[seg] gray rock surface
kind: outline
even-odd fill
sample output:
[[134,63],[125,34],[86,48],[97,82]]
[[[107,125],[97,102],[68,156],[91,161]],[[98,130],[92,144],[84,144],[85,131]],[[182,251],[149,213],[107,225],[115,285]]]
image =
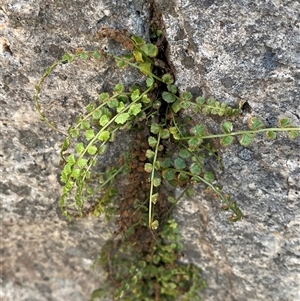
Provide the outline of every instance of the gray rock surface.
[[[0,7],[0,20],[1,190],[1,264],[1,283],[0,298],[5,301],[20,300],[86,300],[92,290],[100,285],[105,275],[93,272],[90,267],[113,229],[103,219],[88,219],[67,223],[61,216],[57,206],[60,188],[57,179],[59,172],[59,143],[61,136],[47,129],[37,116],[32,99],[34,85],[46,68],[66,51],[74,51],[80,47],[88,49],[115,47],[106,41],[98,41],[93,34],[103,26],[127,30],[132,33],[147,37],[149,7],[146,1],[96,1],[92,0],[62,1],[24,1],[2,0]],[[300,176],[299,139],[291,141],[280,135],[279,139],[269,142],[260,137],[248,148],[235,145],[221,152],[225,171],[218,171],[213,163],[210,168],[216,172],[218,183],[237,200],[245,215],[242,221],[232,224],[227,221],[228,214],[220,210],[220,202],[203,192],[203,187],[197,187],[197,196],[181,201],[174,214],[181,227],[186,256],[183,261],[196,263],[201,269],[208,288],[203,293],[203,300],[276,300],[295,301],[300,299],[300,229]],[[170,48],[170,58],[176,70],[177,83],[181,90],[189,89],[196,95],[212,96],[235,106],[239,100],[250,105],[252,111],[236,122],[241,126],[247,117],[257,115],[268,125],[274,125],[279,116],[286,116],[299,126],[300,96],[300,1],[236,1],[156,0],[162,10],[166,33]],[[83,107],[101,91],[120,81],[132,83],[141,77],[133,71],[131,75],[115,71],[113,62],[91,61],[62,65],[45,84],[44,96],[41,100],[48,116],[56,121],[62,130],[66,129]],[[217,120],[205,117],[212,132],[218,129]],[[120,144],[126,147],[129,137]],[[195,116],[202,121],[203,116]]]
[[[0,299],[4,301],[87,300],[93,290],[100,286],[105,274],[92,271],[91,266],[98,257],[103,245],[115,229],[103,219],[88,219],[67,223],[57,206],[61,188],[57,179],[60,171],[59,162],[59,150],[62,136],[48,129],[46,125],[40,122],[33,103],[34,86],[46,68],[68,51],[72,52],[81,47],[87,50],[94,49],[118,48],[106,40],[98,40],[94,34],[104,26],[120,29],[126,29],[131,33],[144,36],[148,33],[148,5],[139,1],[129,1],[123,4],[118,1],[44,1],[25,1],[3,0],[0,5],[0,78],[1,134],[1,182],[0,186],[1,210],[1,228]],[[45,83],[43,96],[41,102],[48,118],[55,121],[61,130],[66,130],[89,102],[95,99],[101,91],[106,90],[120,81],[128,85],[140,80],[141,76],[136,71],[124,72],[116,70],[114,61],[87,60],[60,66]],[[118,148],[129,147],[129,138],[124,137]],[[118,156],[111,149],[108,158],[112,158]]]
[[[218,181],[223,187],[238,203],[244,214],[243,220],[234,224],[229,223],[226,219],[227,214],[221,211],[219,202],[204,194],[199,186],[197,195],[189,200],[183,200],[177,208],[176,216],[181,226],[186,253],[186,261],[192,261],[202,269],[208,286],[203,295],[203,300],[282,300],[293,301],[300,300],[300,259],[299,255],[300,235],[300,172],[299,139],[291,141],[281,134],[279,139],[271,142],[260,137],[250,146],[245,148],[237,144],[221,152],[224,171],[218,171],[212,164],[211,169],[216,171]],[[274,126],[280,117],[286,116],[296,125],[300,125],[300,22],[300,1],[175,1],[169,2],[158,0],[163,14],[167,37],[170,47],[170,58],[176,70],[177,83],[182,90],[191,90],[196,95],[204,95],[235,105],[240,101],[249,103],[251,110],[236,123],[243,127],[243,121],[252,116],[257,116],[268,126]],[[195,116],[205,122],[212,131],[218,131],[218,124],[211,118]]]

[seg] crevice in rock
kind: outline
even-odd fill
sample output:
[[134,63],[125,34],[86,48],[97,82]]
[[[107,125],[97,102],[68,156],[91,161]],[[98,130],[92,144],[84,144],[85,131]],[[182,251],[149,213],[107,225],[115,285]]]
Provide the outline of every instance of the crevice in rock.
[[163,19],[162,13],[158,6],[154,0],[148,0],[149,4],[149,24],[150,32],[149,34],[151,38],[151,32],[158,29],[162,31],[163,34],[157,39],[153,38],[152,37],[151,42],[156,44],[159,50],[159,53],[157,57],[155,62],[160,68],[164,69],[169,73],[176,79],[175,72],[175,68],[170,59],[170,49],[168,41],[166,37],[165,31],[165,27]]

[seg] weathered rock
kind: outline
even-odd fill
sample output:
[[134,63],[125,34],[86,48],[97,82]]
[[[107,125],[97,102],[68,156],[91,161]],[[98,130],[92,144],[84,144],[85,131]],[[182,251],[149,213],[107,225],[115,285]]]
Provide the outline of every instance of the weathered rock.
[[[149,6],[147,1],[43,1],[22,1],[4,0],[0,6],[0,46],[1,161],[1,287],[0,295],[3,300],[86,300],[93,289],[99,286],[105,275],[100,273],[94,274],[90,267],[112,230],[102,219],[88,219],[67,223],[58,210],[59,186],[58,182],[60,135],[48,129],[38,118],[32,100],[35,84],[45,69],[66,51],[74,52],[77,48],[94,49],[116,49],[114,43],[96,40],[94,33],[104,25],[147,37]],[[279,139],[271,142],[259,137],[248,149],[237,145],[220,151],[225,171],[219,171],[212,162],[209,167],[216,175],[225,192],[229,192],[244,212],[243,220],[234,224],[227,222],[228,214],[220,210],[220,202],[203,192],[203,187],[198,187],[195,198],[182,200],[175,213],[181,228],[185,247],[185,261],[196,263],[201,269],[208,288],[203,293],[203,300],[282,300],[293,301],[299,299],[300,266],[299,253],[300,233],[299,182],[299,139],[291,141],[280,135]],[[202,1],[156,0],[163,14],[171,61],[176,71],[177,83],[181,90],[188,89],[196,95],[211,96],[235,106],[239,100],[250,105],[252,111],[236,122],[241,126],[245,118],[256,114],[269,126],[275,125],[279,116],[288,116],[294,124],[299,124],[300,60],[299,50],[300,38],[299,30],[300,6],[299,1]],[[113,61],[88,61],[61,65],[45,83],[41,101],[48,117],[56,121],[61,130],[65,130],[88,102],[100,92],[121,81],[129,84],[140,79],[140,75],[134,71],[116,72]],[[110,153],[107,158],[114,157],[129,144],[130,137],[123,135],[120,141],[120,149]],[[212,131],[217,131],[219,126],[215,119],[204,117]],[[201,115],[195,116],[199,121],[204,119]]]
[[[5,301],[16,300],[87,300],[92,291],[100,286],[105,273],[93,273],[91,266],[98,257],[102,246],[110,236],[114,229],[102,219],[87,219],[68,223],[61,215],[58,205],[60,187],[57,179],[60,172],[59,161],[59,150],[62,136],[48,129],[46,125],[40,122],[33,103],[34,86],[46,68],[68,51],[74,53],[77,48],[92,49],[121,49],[109,41],[96,39],[95,32],[105,25],[109,28],[126,29],[131,33],[146,37],[148,33],[148,4],[140,1],[128,1],[122,4],[117,1],[19,1],[3,0],[0,6],[0,58],[1,150],[1,286],[0,299]],[[113,60],[87,60],[62,65],[44,82],[41,102],[47,117],[55,122],[61,130],[66,130],[89,102],[97,97],[100,92],[121,81],[129,85],[142,79],[139,73],[133,70],[120,71],[116,69]],[[130,138],[125,136],[116,147],[109,150],[108,159],[118,158],[120,150],[128,149]]]
[[[300,261],[299,256],[300,230],[300,185],[299,138],[293,141],[286,139],[284,135],[279,135],[279,139],[271,142],[260,136],[251,146],[245,148],[237,144],[221,151],[224,168],[223,172],[216,170],[217,179],[225,192],[230,193],[244,212],[243,220],[233,224],[226,220],[227,213],[220,211],[220,203],[203,193],[199,186],[196,196],[190,200],[183,200],[177,208],[176,216],[181,226],[186,253],[186,261],[192,261],[200,267],[207,282],[207,288],[203,294],[203,300],[298,300],[300,296]],[[249,116],[257,116],[268,126],[276,126],[278,118],[286,116],[297,126],[300,122],[300,81],[299,77],[300,59],[299,49],[300,45],[300,3],[296,1],[171,1],[157,0],[162,11],[170,50],[170,58],[176,70],[176,79],[180,89],[193,91],[195,96],[204,95],[234,105],[241,101],[249,104],[252,110],[236,123],[241,125]],[[206,125],[213,131],[219,131],[219,125],[211,118],[205,117]],[[201,121],[205,119],[200,116],[193,116]]]

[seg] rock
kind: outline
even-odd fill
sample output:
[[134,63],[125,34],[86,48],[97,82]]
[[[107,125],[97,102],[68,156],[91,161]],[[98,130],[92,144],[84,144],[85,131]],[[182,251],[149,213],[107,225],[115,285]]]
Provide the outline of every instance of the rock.
[[[57,179],[60,171],[59,158],[61,135],[48,129],[39,119],[32,100],[34,86],[46,68],[67,51],[74,53],[78,48],[120,51],[113,41],[96,39],[95,32],[104,25],[148,38],[150,9],[147,1],[130,0],[126,1],[22,1],[4,0],[0,6],[0,44],[1,164],[1,249],[2,253],[0,297],[4,300],[86,300],[92,291],[103,283],[105,276],[102,270],[92,271],[91,266],[97,258],[102,247],[115,228],[103,219],[83,219],[68,223],[62,216],[57,206],[61,188]],[[175,212],[182,234],[185,251],[184,262],[191,262],[200,267],[208,287],[202,292],[203,300],[280,300],[293,301],[299,299],[299,262],[300,190],[299,138],[292,141],[281,135],[274,141],[267,141],[260,135],[251,146],[245,148],[237,144],[219,151],[225,170],[219,170],[211,159],[207,168],[215,172],[218,182],[237,202],[244,214],[243,220],[231,224],[227,219],[230,213],[222,212],[219,200],[204,192],[205,187],[196,187],[196,195],[189,199],[182,199]],[[299,30],[300,4],[296,1],[286,1],[284,5],[274,1],[203,1],[155,0],[162,12],[169,49],[169,58],[176,72],[176,81],[181,91],[189,90],[196,96],[212,97],[235,106],[241,101],[244,105],[245,116],[236,121],[236,127],[244,127],[247,117],[258,116],[268,126],[276,125],[278,118],[284,115],[299,126],[300,59],[299,52],[300,37]],[[47,117],[55,122],[61,131],[65,131],[87,104],[101,92],[122,81],[127,86],[142,79],[139,73],[129,69],[123,72],[115,69],[113,60],[87,60],[59,66],[44,83],[41,101]],[[108,154],[107,159],[115,158],[130,145],[130,136],[122,135],[119,145]],[[205,122],[211,131],[219,131],[219,119],[198,115],[192,115],[200,122]]]
[[[132,34],[148,37],[148,4],[132,1],[122,4],[117,1],[26,1],[3,0],[0,6],[0,51],[1,157],[1,249],[2,253],[1,268],[1,286],[0,299],[6,301],[19,300],[87,300],[94,289],[98,288],[105,277],[104,271],[92,272],[92,266],[100,254],[101,248],[115,229],[103,219],[85,219],[69,223],[62,217],[58,204],[60,193],[59,176],[60,146],[63,136],[53,131],[40,121],[33,102],[34,86],[42,75],[46,68],[61,57],[64,52],[74,53],[77,48],[92,49],[122,49],[119,45],[114,44],[106,39],[99,40],[94,34],[104,26],[121,30],[125,29]],[[122,72],[115,68],[114,60],[88,60],[62,65],[44,82],[41,102],[47,117],[55,122],[61,131],[66,130],[89,102],[97,97],[99,93],[106,90],[121,81],[128,86],[143,79],[136,70],[127,70]],[[118,159],[119,154],[129,146],[130,137],[124,137],[108,155],[108,159]]]
[[[280,134],[276,141],[267,141],[263,136],[258,136],[253,144],[246,148],[236,144],[229,148],[220,151],[225,171],[215,170],[218,182],[226,193],[230,193],[244,213],[243,220],[233,224],[227,221],[228,214],[220,210],[221,203],[203,192],[204,187],[198,187],[196,196],[189,200],[183,199],[177,208],[176,217],[180,224],[186,253],[185,262],[193,262],[202,269],[208,287],[203,293],[203,300],[298,300],[300,289],[299,230],[300,218],[299,197],[300,185],[299,137],[293,141]],[[193,92],[195,96],[202,95],[215,98],[223,102],[236,106],[239,101],[248,105],[248,109],[236,124],[242,128],[249,117],[257,116],[268,126],[276,126],[279,117],[287,116],[297,126],[300,122],[300,82],[299,78],[300,58],[299,52],[300,42],[299,27],[300,5],[297,1],[281,3],[274,1],[200,1],[174,1],[170,4],[162,0],[157,1],[162,11],[169,48],[170,58],[176,70],[176,81],[181,91],[188,90]],[[201,122],[205,121],[209,129],[215,132],[219,131],[219,124],[212,118],[192,115]]]

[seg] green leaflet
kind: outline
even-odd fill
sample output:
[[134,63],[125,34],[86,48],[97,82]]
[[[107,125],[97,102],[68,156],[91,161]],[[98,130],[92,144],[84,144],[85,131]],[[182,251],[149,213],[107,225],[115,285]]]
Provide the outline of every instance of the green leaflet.
[[153,169],[153,165],[150,163],[146,163],[144,166],[145,171],[149,173],[152,172]]
[[250,145],[252,142],[254,138],[254,134],[250,133],[247,133],[243,134],[239,140],[239,143],[244,146],[245,146],[245,147]]
[[180,158],[178,158],[174,160],[174,165],[176,169],[184,169],[186,168],[186,164],[184,160]]
[[234,137],[232,136],[224,136],[226,137],[222,137],[220,140],[221,145],[225,147],[229,146],[233,143],[234,139]]
[[230,122],[223,122],[221,125],[222,129],[224,133],[228,133],[232,132],[233,128],[233,124]]
[[257,130],[262,128],[263,127],[263,123],[257,118],[255,117],[253,117],[249,119],[249,128],[252,130]]
[[141,46],[141,50],[146,54],[146,56],[152,57],[152,58],[157,56],[158,52],[158,49],[156,45],[152,44],[145,44]]
[[151,63],[145,62],[140,63],[138,65],[139,69],[143,74],[147,75],[151,75],[152,74],[151,70],[152,72],[152,68]]
[[299,135],[299,133],[300,131],[294,130],[290,131],[288,133],[289,138],[292,139],[296,139]]
[[142,104],[140,103],[136,104],[134,104],[130,106],[129,111],[128,111],[130,115],[134,115],[135,116],[141,112],[142,108]]
[[164,100],[168,103],[173,103],[176,99],[175,95],[172,94],[172,93],[164,91],[162,94],[162,96],[163,100]]
[[191,157],[191,153],[186,149],[181,149],[179,152],[179,156],[184,159],[190,158]]
[[116,123],[118,124],[122,124],[126,123],[129,118],[130,114],[129,116],[129,113],[120,113],[122,114],[118,114],[115,120]]
[[212,183],[214,180],[214,175],[210,172],[205,172],[204,175],[204,179],[208,182]]
[[110,139],[110,132],[107,130],[103,131],[101,131],[98,136],[98,139],[101,141],[106,141]]

